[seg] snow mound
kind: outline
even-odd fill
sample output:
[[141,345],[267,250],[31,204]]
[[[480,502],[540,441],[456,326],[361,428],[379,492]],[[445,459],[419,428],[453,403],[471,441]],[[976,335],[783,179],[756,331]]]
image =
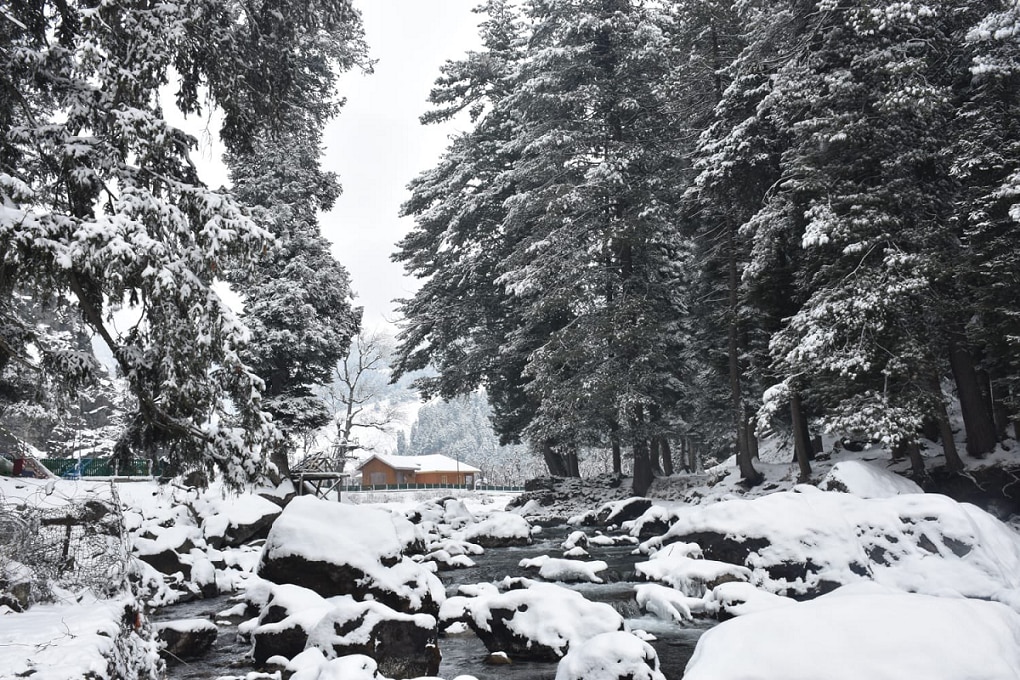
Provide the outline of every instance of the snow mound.
[[915,494],[924,492],[920,486],[908,479],[877,464],[864,461],[850,460],[836,463],[819,484],[819,488],[824,490],[846,492],[862,498],[883,498],[903,494]]
[[480,584],[474,589],[461,588],[459,592],[475,592],[474,596],[460,595],[448,598],[441,607],[440,618],[444,624],[457,620],[466,621],[490,651],[504,651],[513,658],[529,658],[539,660],[558,660],[566,654],[567,650],[600,634],[625,629],[623,617],[611,606],[605,603],[592,602],[576,591],[550,583],[535,582],[524,579],[514,579],[507,584],[525,586],[499,593],[493,584]]
[[1020,675],[1020,615],[1000,603],[892,592],[870,585],[844,587],[809,602],[773,609],[729,620],[706,632],[700,639],[684,675],[685,680],[816,680],[822,676],[828,680],[901,680],[908,677],[929,680],[1016,680]]
[[635,586],[636,603],[645,611],[663,620],[679,622],[692,620],[692,612],[705,610],[705,599],[690,597],[679,590],[658,584],[651,584],[640,584]]
[[578,560],[553,558],[545,555],[534,558],[526,558],[519,561],[519,567],[527,569],[538,569],[539,576],[543,579],[549,581],[572,582],[584,582],[603,583],[603,579],[598,576],[598,572],[608,570],[608,565],[605,561],[599,560],[584,562]]
[[508,512],[494,512],[484,520],[469,525],[457,536],[462,540],[478,544],[483,547],[492,547],[528,544],[531,540],[532,528],[529,522],[522,516]]
[[575,649],[571,649],[557,666],[556,680],[620,680],[625,678],[629,680],[666,680],[664,675],[660,672],[658,656],[653,648],[647,643],[631,633],[621,631],[597,635]]
[[[798,491],[777,493],[751,500],[729,500],[706,506],[671,510],[672,525],[664,535],[646,542],[642,549],[650,550],[668,541],[697,541],[706,557],[750,568],[752,582],[775,594],[812,597],[846,584],[870,580],[904,591],[950,596],[1012,601],[1020,587],[1020,536],[1004,524],[979,508],[936,494],[907,494],[865,500],[848,494],[818,491],[812,487],[798,487]],[[635,534],[641,531],[640,520],[631,529]]]
[[273,525],[264,548],[268,557],[300,556],[310,561],[326,561],[336,556],[336,545],[342,545],[346,562],[354,566],[367,567],[382,561],[394,561],[417,544],[423,545],[423,540],[417,528],[403,516],[376,508],[330,502],[310,496],[299,496],[291,501]]

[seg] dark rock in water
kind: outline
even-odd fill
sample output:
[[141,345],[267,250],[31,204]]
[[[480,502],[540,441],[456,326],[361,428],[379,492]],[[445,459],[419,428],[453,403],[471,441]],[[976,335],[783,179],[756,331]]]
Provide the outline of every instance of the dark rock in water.
[[628,500],[606,504],[599,509],[596,515],[596,522],[602,526],[623,524],[623,522],[635,520],[652,507],[652,500],[645,498],[636,497]]
[[[258,569],[258,576],[278,584],[293,584],[309,589],[323,597],[349,595],[359,600],[376,600],[400,612],[437,614],[439,606],[425,583],[417,590],[421,595],[420,603],[413,601],[401,594],[387,589],[363,571],[352,565],[307,559],[299,555],[268,556],[264,553]],[[419,565],[406,560],[388,567],[391,569],[407,568],[409,577],[436,578]]]
[[467,620],[468,624],[488,650],[500,650],[512,658],[540,661],[557,662],[563,655],[555,649],[520,634],[513,629],[509,622],[517,614],[515,609],[491,608],[490,613],[490,618],[487,622],[488,628],[478,627],[472,620]]
[[490,665],[512,665],[512,661],[504,652],[493,652],[484,661],[485,664]]
[[437,642],[436,620],[431,616],[402,614],[376,602],[356,602],[350,600],[339,602],[337,607],[321,619],[309,634],[308,645],[317,647],[328,655],[339,656],[363,654],[376,660],[380,674],[397,680],[425,676],[435,676],[438,672],[441,656]]
[[295,618],[279,622],[272,622],[278,625],[265,628],[261,626],[252,633],[253,649],[252,654],[256,664],[263,664],[270,658],[274,656],[280,656],[290,659],[296,656],[305,649],[308,638],[308,632]]
[[161,573],[169,575],[179,572],[183,574],[185,580],[189,580],[191,576],[191,565],[183,560],[181,555],[169,548],[153,554],[138,554],[137,557],[151,566]]
[[215,642],[218,635],[218,627],[213,623],[204,619],[188,619],[161,623],[154,626],[156,638],[160,645],[160,654],[170,663],[197,658],[208,652]]

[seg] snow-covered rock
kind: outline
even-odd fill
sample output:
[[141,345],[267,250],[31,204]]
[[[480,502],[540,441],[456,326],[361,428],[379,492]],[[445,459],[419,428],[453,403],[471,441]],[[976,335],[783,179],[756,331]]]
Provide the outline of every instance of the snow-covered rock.
[[881,498],[903,494],[923,493],[921,487],[911,480],[887,469],[885,466],[867,461],[849,460],[836,463],[818,485],[820,489],[849,493],[862,498]]
[[693,612],[704,611],[705,599],[691,597],[676,589],[653,583],[648,584],[639,584],[635,586],[635,600],[642,609],[663,620],[679,622],[692,620]]
[[410,613],[422,612],[435,614],[445,595],[442,584],[432,572],[403,555],[406,550],[420,551],[424,544],[418,529],[405,517],[380,509],[334,503],[306,496],[297,498],[289,504],[270,530],[258,569],[259,576],[275,583],[290,583],[309,588],[324,597],[348,594],[360,600],[368,598],[375,599],[399,611]]
[[749,581],[751,577],[751,570],[743,566],[705,559],[695,559],[682,554],[668,554],[666,550],[655,554],[651,560],[635,564],[635,569],[638,575],[646,579],[664,583],[692,597],[701,597],[708,591],[720,584],[735,581]]
[[1020,535],[981,509],[937,494],[905,494],[865,500],[845,493],[823,492],[811,487],[798,487],[796,491],[777,493],[751,500],[729,500],[706,506],[675,508],[670,512],[672,524],[666,534],[649,541],[642,547],[649,550],[671,541],[694,541],[702,547],[705,557],[750,568],[753,582],[771,592],[800,598],[816,596],[844,584],[872,580],[905,591],[1008,601],[1020,586]]
[[532,558],[524,558],[519,563],[519,567],[527,569],[538,569],[539,576],[546,581],[604,583],[603,579],[597,574],[608,569],[608,565],[605,561],[599,560],[584,562],[572,559],[553,558],[545,555]]
[[745,582],[729,582],[717,586],[710,592],[706,594],[702,602],[704,612],[721,620],[794,604],[796,600],[765,591]]
[[330,598],[331,609],[309,633],[308,644],[324,651],[328,657],[340,657],[352,654],[366,654],[377,661],[379,673],[395,678],[406,678],[437,674],[440,658],[437,642],[436,618],[423,614],[412,615],[399,613],[378,602],[357,602],[348,597]]
[[656,652],[648,643],[629,632],[620,631],[600,634],[571,649],[557,666],[556,680],[667,680],[659,669],[659,660]]
[[264,538],[270,527],[283,510],[279,505],[261,496],[249,494],[223,499],[214,499],[205,496],[193,504],[199,514],[203,516],[202,527],[203,533],[208,544],[216,549],[226,546],[235,547],[255,538]]
[[172,621],[166,621],[154,624],[153,629],[160,646],[160,653],[170,663],[182,660],[190,660],[201,656],[207,652],[215,642],[218,636],[218,627],[212,622],[206,619],[181,619]]
[[473,588],[461,587],[460,592],[469,594],[450,597],[440,610],[441,624],[446,625],[453,621],[465,621],[490,651],[505,651],[511,658],[552,661],[560,659],[571,646],[579,644],[599,634],[625,629],[623,617],[608,604],[589,601],[576,591],[555,584],[530,581],[526,579],[507,579],[504,584],[515,588],[502,593],[492,584],[479,584]]
[[1016,680],[1020,675],[1020,615],[1000,603],[894,592],[869,583],[842,588],[811,601],[759,612],[726,621],[702,635],[685,672],[684,680],[818,680],[901,680],[908,677],[929,680]]
[[459,538],[479,545],[484,548],[520,545],[526,545],[531,542],[532,528],[528,521],[521,516],[510,512],[494,512],[482,521],[469,525],[459,534]]
[[287,663],[285,667],[290,674],[290,680],[388,680],[378,672],[378,665],[375,660],[365,655],[355,654],[338,658],[327,659],[319,649],[310,648]]

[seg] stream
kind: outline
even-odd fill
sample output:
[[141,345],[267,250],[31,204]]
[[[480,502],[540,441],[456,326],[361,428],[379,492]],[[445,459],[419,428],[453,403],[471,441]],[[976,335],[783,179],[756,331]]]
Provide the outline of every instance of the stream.
[[[567,585],[583,594],[590,600],[610,603],[626,619],[630,628],[643,630],[655,636],[651,644],[658,654],[662,671],[668,680],[680,679],[699,637],[710,625],[711,621],[681,626],[643,614],[634,602],[634,564],[647,558],[630,554],[634,546],[591,546],[587,549],[591,555],[587,560],[603,560],[609,564],[607,584],[580,583]],[[236,640],[236,624],[218,619],[217,614],[235,605],[233,594],[175,605],[158,612],[152,617],[154,621],[204,617],[217,623],[220,633],[214,648],[201,659],[167,665],[167,680],[209,680],[246,677],[254,668],[246,657],[251,645]],[[472,675],[482,680],[551,680],[556,675],[556,663],[519,661],[509,665],[489,665],[484,662],[489,653],[474,633],[469,631],[441,636],[439,642],[443,658],[438,675],[449,680],[460,675]],[[534,571],[521,569],[518,564],[521,559],[546,554],[555,557],[562,556],[561,543],[574,527],[557,526],[543,529],[530,546],[486,549],[485,554],[473,557],[476,567],[438,573],[450,596],[456,593],[457,585],[501,580],[506,576],[523,576],[537,578]]]

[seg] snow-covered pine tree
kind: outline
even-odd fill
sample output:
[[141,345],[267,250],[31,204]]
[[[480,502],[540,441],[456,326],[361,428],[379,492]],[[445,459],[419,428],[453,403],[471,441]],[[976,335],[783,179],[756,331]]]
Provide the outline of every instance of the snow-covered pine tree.
[[331,422],[333,414],[318,393],[332,382],[334,367],[346,356],[360,325],[361,308],[352,308],[349,277],[345,268],[331,255],[329,242],[320,234],[318,215],[329,210],[341,191],[336,176],[320,168],[320,133],[309,124],[304,131],[272,130],[259,137],[256,151],[228,155],[234,195],[254,208],[252,217],[278,239],[276,247],[267,251],[254,268],[230,273],[228,277],[244,303],[242,318],[251,331],[251,340],[242,356],[265,383],[264,405],[285,436],[274,449],[273,461],[282,476],[289,472],[289,456],[302,436]]
[[813,402],[830,429],[857,434],[912,451],[916,473],[924,469],[915,445],[922,423],[938,411],[942,393],[934,388],[941,368],[947,307],[937,285],[954,248],[950,222],[955,185],[950,176],[945,131],[949,129],[959,75],[950,66],[963,13],[924,3],[871,1],[837,5],[824,3],[813,13],[795,50],[774,76],[772,90],[760,108],[783,139],[782,180],[768,196],[757,221],[766,225],[791,221],[781,232],[798,235],[804,250],[797,269],[803,303],[771,341],[776,372]]
[[[1017,33],[1020,11],[1016,3],[976,3],[969,17],[982,10],[986,13],[966,33],[958,58],[969,59],[970,78],[961,78],[967,85],[954,130],[955,134],[953,174],[961,181],[962,189],[957,212],[957,229],[962,247],[951,271],[952,299],[959,301],[954,373],[966,372],[957,381],[968,439],[968,451],[979,455],[988,452],[1004,434],[1009,420],[1014,422],[1014,437],[1020,433],[1015,427],[1020,411],[1020,366],[1017,362],[1017,340],[1020,336],[1020,287],[1014,274],[1018,266],[1016,258],[1020,196],[1020,44]],[[983,368],[983,375],[973,370],[974,363]],[[977,384],[980,375],[985,385]]]
[[[339,26],[356,25],[357,16],[347,0],[278,1],[186,0],[172,4],[29,1],[5,5],[0,20],[0,247],[2,270],[0,313],[11,319],[13,281],[36,300],[58,295],[72,298],[87,323],[106,343],[136,397],[139,410],[134,439],[180,466],[219,468],[228,483],[239,484],[261,473],[263,446],[274,430],[261,405],[261,381],[240,357],[249,334],[211,288],[217,277],[261,252],[271,239],[230,195],[204,187],[187,155],[196,141],[165,122],[160,94],[174,69],[181,80],[176,103],[186,114],[198,111],[203,103],[224,108],[223,141],[233,150],[252,148],[252,134],[315,104],[305,93],[333,82],[330,69],[311,71],[305,59],[336,63],[335,51],[297,51],[298,35],[331,33]],[[112,313],[123,306],[138,309],[140,319],[120,333],[111,323]]]
[[[506,272],[503,262],[522,237],[520,230],[506,228],[504,202],[515,193],[515,180],[510,173],[521,153],[512,144],[518,124],[502,103],[517,87],[517,69],[527,43],[527,27],[513,2],[491,0],[479,8],[487,17],[480,26],[483,50],[446,64],[429,98],[437,108],[423,117],[423,123],[444,120],[461,111],[468,111],[476,124],[472,130],[454,138],[438,164],[411,182],[411,198],[403,207],[403,214],[414,217],[416,225],[399,245],[393,259],[402,262],[408,273],[424,281],[416,295],[400,303],[404,321],[395,355],[394,378],[432,366],[436,372],[416,380],[415,385],[426,399],[438,396],[449,399],[485,386],[493,409],[494,426],[504,442],[517,441],[533,416],[536,403],[524,392],[527,351],[509,352],[510,338],[541,335],[542,329],[526,328],[501,276]],[[556,327],[562,323],[554,318],[544,320],[543,327]]]

